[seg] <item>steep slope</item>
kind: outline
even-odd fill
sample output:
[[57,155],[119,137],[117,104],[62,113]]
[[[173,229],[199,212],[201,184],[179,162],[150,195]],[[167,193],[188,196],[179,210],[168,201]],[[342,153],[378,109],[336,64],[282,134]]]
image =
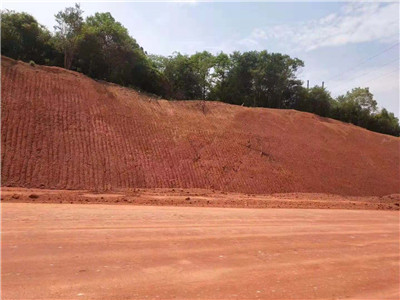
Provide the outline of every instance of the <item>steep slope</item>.
[[156,100],[133,90],[92,80],[81,74],[53,67],[30,66],[2,56],[2,134],[2,186],[38,187],[64,189],[114,190],[139,187],[193,187],[252,193],[301,192],[316,192],[353,195],[380,195],[399,193],[399,153],[400,139],[368,131],[364,129],[337,121],[298,111],[240,107],[216,102]]

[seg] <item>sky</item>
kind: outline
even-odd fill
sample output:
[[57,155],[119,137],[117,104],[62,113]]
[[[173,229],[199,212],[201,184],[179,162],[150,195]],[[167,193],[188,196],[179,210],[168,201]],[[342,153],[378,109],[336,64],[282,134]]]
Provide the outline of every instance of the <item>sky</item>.
[[[174,51],[189,54],[205,50],[213,53],[238,51],[263,50],[282,53],[302,59],[306,65],[298,73],[298,77],[305,82],[309,80],[311,86],[324,84],[334,97],[345,93],[355,87],[369,87],[380,107],[385,107],[399,118],[399,2],[271,2],[198,2],[194,0],[182,2],[80,2],[86,18],[96,12],[110,12],[117,21],[127,28],[130,34],[148,53],[166,55],[171,55]],[[52,31],[55,24],[54,15],[65,7],[73,5],[73,2],[6,2],[2,2],[2,8],[30,13],[42,24]]]

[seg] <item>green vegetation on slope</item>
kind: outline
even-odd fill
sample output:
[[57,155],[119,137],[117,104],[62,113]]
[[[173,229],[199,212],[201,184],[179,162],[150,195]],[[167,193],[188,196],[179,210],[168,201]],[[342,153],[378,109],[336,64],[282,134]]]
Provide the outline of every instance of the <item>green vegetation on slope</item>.
[[215,55],[205,51],[190,55],[176,53],[167,57],[147,54],[129,34],[126,28],[114,19],[110,13],[98,13],[83,20],[81,7],[77,4],[55,15],[57,23],[54,35],[41,25],[29,14],[10,11],[1,11],[1,49],[2,55],[28,62],[32,61],[41,64],[60,66],[81,72],[93,78],[104,80],[156,94],[168,99],[192,99],[215,100],[238,105],[301,110],[355,124],[373,131],[399,136],[400,128],[398,119],[385,109],[378,110],[376,101],[368,88],[356,88],[334,99],[326,89],[318,86],[308,89],[304,88],[301,81],[296,77],[296,72],[305,65],[300,59],[281,54],[264,51],[235,52],[231,54],[220,53]]

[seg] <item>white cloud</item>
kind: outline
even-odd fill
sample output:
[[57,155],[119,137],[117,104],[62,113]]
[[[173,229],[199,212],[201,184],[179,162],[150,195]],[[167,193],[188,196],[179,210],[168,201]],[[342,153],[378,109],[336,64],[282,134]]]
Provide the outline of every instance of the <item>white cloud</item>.
[[251,38],[243,38],[245,39],[238,40],[236,43],[240,45],[249,46],[253,46],[258,45],[258,43],[255,39]]
[[268,40],[273,39],[292,45],[298,49],[308,51],[323,47],[331,47],[364,42],[376,41],[384,43],[393,43],[399,40],[399,3],[384,4],[374,3],[349,3],[344,6],[340,13],[336,13],[330,14],[322,18],[292,25],[279,25],[266,28],[255,28],[248,39],[255,40],[259,43],[263,40]]

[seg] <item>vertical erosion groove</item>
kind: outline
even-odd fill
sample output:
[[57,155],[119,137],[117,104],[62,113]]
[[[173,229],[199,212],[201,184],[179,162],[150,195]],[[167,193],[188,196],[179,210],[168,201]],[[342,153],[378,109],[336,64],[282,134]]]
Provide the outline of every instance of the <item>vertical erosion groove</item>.
[[371,132],[351,125],[301,112],[255,108],[251,109],[214,102],[207,103],[207,115],[196,102],[159,102],[130,89],[97,82],[82,75],[57,68],[31,67],[23,63],[12,63],[5,57],[2,61],[1,162],[2,186],[39,187],[58,189],[87,189],[101,191],[129,188],[203,188],[250,193],[311,192],[356,195],[383,195],[400,193],[399,138]]

